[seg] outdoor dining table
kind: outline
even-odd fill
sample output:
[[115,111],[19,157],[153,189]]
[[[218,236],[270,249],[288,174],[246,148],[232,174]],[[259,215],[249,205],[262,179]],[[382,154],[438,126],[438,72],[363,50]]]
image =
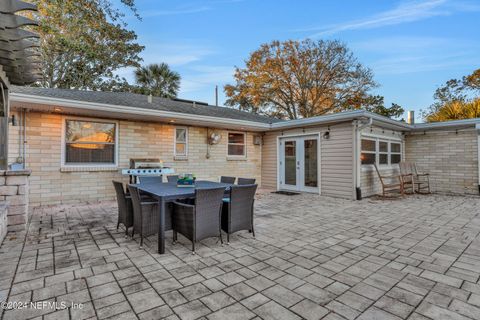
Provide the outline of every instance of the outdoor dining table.
[[224,187],[227,191],[231,186],[231,184],[208,181],[195,181],[195,187],[178,187],[176,183],[152,183],[138,184],[136,185],[140,191],[147,194],[159,202],[159,213],[160,217],[159,221],[158,242],[158,253],[162,254],[165,253],[165,215],[167,203],[180,199],[195,198],[195,189],[202,188],[215,188]]

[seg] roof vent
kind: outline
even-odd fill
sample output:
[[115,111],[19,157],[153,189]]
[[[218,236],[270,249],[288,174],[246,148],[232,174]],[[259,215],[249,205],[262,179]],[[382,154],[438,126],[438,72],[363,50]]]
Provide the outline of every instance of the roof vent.
[[408,110],[407,119],[407,123],[413,125],[415,123],[415,119],[414,112],[415,111],[411,110],[409,112]]
[[153,102],[153,98],[152,94],[149,94],[148,97],[148,103],[152,103]]

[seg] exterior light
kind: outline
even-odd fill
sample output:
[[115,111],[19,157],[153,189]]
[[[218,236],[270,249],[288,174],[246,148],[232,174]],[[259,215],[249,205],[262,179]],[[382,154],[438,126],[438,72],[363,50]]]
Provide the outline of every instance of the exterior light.
[[61,108],[57,107],[55,107],[54,110],[56,112],[60,112],[63,110]]
[[330,139],[330,131],[326,131],[323,135],[323,138],[327,140]]

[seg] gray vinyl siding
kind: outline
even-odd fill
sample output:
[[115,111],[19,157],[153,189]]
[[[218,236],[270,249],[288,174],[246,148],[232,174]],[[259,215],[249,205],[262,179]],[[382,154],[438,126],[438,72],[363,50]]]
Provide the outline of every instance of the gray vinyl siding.
[[301,135],[311,133],[321,133],[320,144],[320,187],[322,195],[351,199],[353,198],[354,183],[353,182],[353,126],[351,122],[346,122],[333,125],[330,125],[330,139],[325,139],[322,137],[324,132],[328,130],[328,126],[317,126],[279,131],[267,132],[264,136],[262,154],[262,187],[276,189],[277,187],[277,137],[283,135],[288,136],[297,134]]

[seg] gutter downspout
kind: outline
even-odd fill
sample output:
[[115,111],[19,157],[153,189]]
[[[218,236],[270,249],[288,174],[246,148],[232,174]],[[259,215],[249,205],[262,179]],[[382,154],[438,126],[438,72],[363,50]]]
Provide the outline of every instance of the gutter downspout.
[[369,117],[367,123],[363,123],[360,121],[355,121],[354,148],[354,171],[355,173],[354,178],[356,196],[355,199],[360,200],[362,199],[361,188],[361,164],[360,160],[361,144],[361,131],[365,128],[371,126],[373,123],[373,117]]
[[477,154],[478,172],[478,189],[480,194],[480,124],[476,124],[475,127],[477,134],[477,150],[478,156]]

